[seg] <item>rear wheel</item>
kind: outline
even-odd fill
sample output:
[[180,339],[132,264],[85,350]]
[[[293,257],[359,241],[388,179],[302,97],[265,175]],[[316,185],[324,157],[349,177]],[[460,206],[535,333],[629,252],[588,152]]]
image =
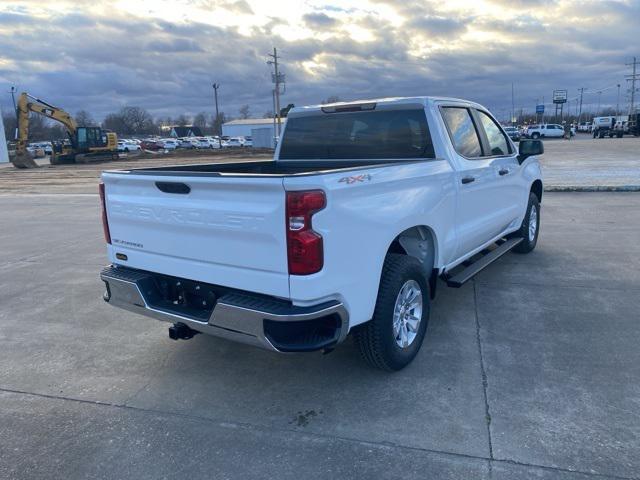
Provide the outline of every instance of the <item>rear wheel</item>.
[[355,334],[355,341],[364,360],[373,367],[389,371],[400,370],[409,364],[416,356],[422,345],[427,327],[430,307],[429,300],[429,288],[420,262],[415,258],[399,254],[388,254],[385,259],[375,310],[372,320],[357,328]]

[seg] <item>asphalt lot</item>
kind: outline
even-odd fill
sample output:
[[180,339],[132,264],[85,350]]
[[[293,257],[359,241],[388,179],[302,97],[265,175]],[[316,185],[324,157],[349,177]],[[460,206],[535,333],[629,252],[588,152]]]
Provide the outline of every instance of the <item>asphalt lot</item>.
[[366,368],[349,340],[330,355],[279,355],[201,335],[178,343],[167,338],[167,325],[104,305],[98,272],[105,261],[97,195],[0,194],[0,479],[172,478],[324,478],[545,479],[640,478],[640,313],[640,193],[546,193],[543,199],[543,225],[537,250],[526,256],[509,254],[460,290],[439,287],[424,348],[411,366],[395,375]]

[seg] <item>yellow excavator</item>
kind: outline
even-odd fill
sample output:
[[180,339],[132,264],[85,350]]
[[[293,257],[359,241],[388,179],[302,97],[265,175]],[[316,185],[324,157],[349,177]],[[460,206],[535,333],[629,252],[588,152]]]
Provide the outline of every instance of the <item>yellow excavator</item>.
[[117,137],[115,133],[105,131],[99,127],[79,127],[71,115],[61,109],[23,92],[20,96],[17,105],[17,112],[16,152],[10,161],[18,168],[34,168],[39,167],[27,149],[29,130],[29,115],[31,111],[59,122],[66,128],[69,141],[54,144],[50,159],[51,165],[70,163],[84,163],[92,161],[118,159]]

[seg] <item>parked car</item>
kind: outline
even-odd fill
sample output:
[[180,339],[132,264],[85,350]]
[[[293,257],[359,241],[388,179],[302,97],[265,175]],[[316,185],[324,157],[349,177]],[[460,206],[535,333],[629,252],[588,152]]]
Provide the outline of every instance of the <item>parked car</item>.
[[210,148],[215,149],[220,149],[221,147],[221,142],[219,138],[214,136],[210,136],[212,137],[205,137],[207,138],[209,142]]
[[628,122],[624,120],[617,120],[613,127],[609,132],[609,138],[613,138],[614,136],[618,138],[622,138],[625,133],[629,133]]
[[504,126],[504,130],[510,138],[514,141],[519,141],[521,136],[519,131],[517,127],[510,126],[506,126],[505,128]]
[[155,151],[164,149],[164,146],[162,142],[158,140],[143,140],[140,144],[141,149],[146,150]]
[[214,139],[210,137],[197,137],[194,142],[196,146],[196,148],[204,149],[219,148],[219,146],[218,142]]
[[591,122],[579,122],[581,123],[577,126],[577,130],[578,132],[587,133],[591,131]]
[[197,140],[190,138],[183,138],[181,139],[180,139],[178,144],[178,148],[185,149],[192,149],[197,148]]
[[137,151],[141,150],[141,149],[140,145],[132,141],[128,140],[118,140],[118,151],[123,152]]
[[27,150],[31,155],[32,157],[37,158],[41,158],[45,156],[45,151],[43,147],[38,143],[31,143],[27,145]]
[[179,143],[177,140],[173,139],[162,139],[161,142],[165,150],[174,150],[178,148]]
[[[112,305],[172,323],[168,333],[172,339],[188,339],[201,332],[281,352],[331,351],[352,332],[355,344],[366,361],[380,369],[399,370],[411,362],[422,345],[439,277],[450,287],[459,287],[484,267],[511,250],[526,254],[535,248],[540,227],[540,203],[543,193],[540,164],[536,156],[544,152],[541,140],[521,140],[518,149],[487,109],[473,102],[448,98],[417,97],[374,100],[368,102],[291,109],[273,161],[192,165],[186,178],[183,167],[148,167],[101,174],[102,219],[110,264],[100,274],[107,287],[103,298]],[[126,328],[141,329],[146,324],[132,323]]]
[[253,146],[252,137],[250,136],[246,136],[244,137],[243,138],[243,147],[251,147]]
[[543,124],[541,125],[532,125],[527,128],[527,138],[535,139],[542,138],[562,138],[564,135],[564,129],[562,125],[556,124]]
[[608,135],[613,128],[616,122],[616,116],[605,116],[603,117],[594,117],[592,125],[592,132],[593,138],[603,138]]
[[231,137],[227,142],[227,146],[230,147],[242,147],[243,145],[243,140],[241,140],[241,137]]

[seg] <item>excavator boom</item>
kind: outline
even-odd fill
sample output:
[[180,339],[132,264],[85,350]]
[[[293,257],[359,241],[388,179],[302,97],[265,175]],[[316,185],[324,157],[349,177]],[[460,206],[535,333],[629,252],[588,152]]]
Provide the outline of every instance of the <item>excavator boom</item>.
[[37,113],[60,123],[66,128],[71,143],[71,147],[62,147],[62,154],[58,156],[55,148],[51,154],[51,164],[81,162],[102,159],[117,159],[117,136],[111,132],[104,132],[100,127],[79,127],[71,115],[62,109],[23,92],[19,97],[16,109],[18,124],[16,139],[17,140],[15,156],[10,160],[18,168],[34,168],[39,167],[27,149],[29,133],[29,116],[31,112]]
[[17,134],[16,154],[12,159],[12,163],[18,168],[35,168],[39,166],[33,159],[27,149],[29,130],[29,115],[31,111],[42,115],[59,122],[65,127],[71,136],[75,135],[77,129],[77,125],[75,121],[67,112],[62,109],[49,104],[24,92],[19,97],[16,110],[18,123]]

